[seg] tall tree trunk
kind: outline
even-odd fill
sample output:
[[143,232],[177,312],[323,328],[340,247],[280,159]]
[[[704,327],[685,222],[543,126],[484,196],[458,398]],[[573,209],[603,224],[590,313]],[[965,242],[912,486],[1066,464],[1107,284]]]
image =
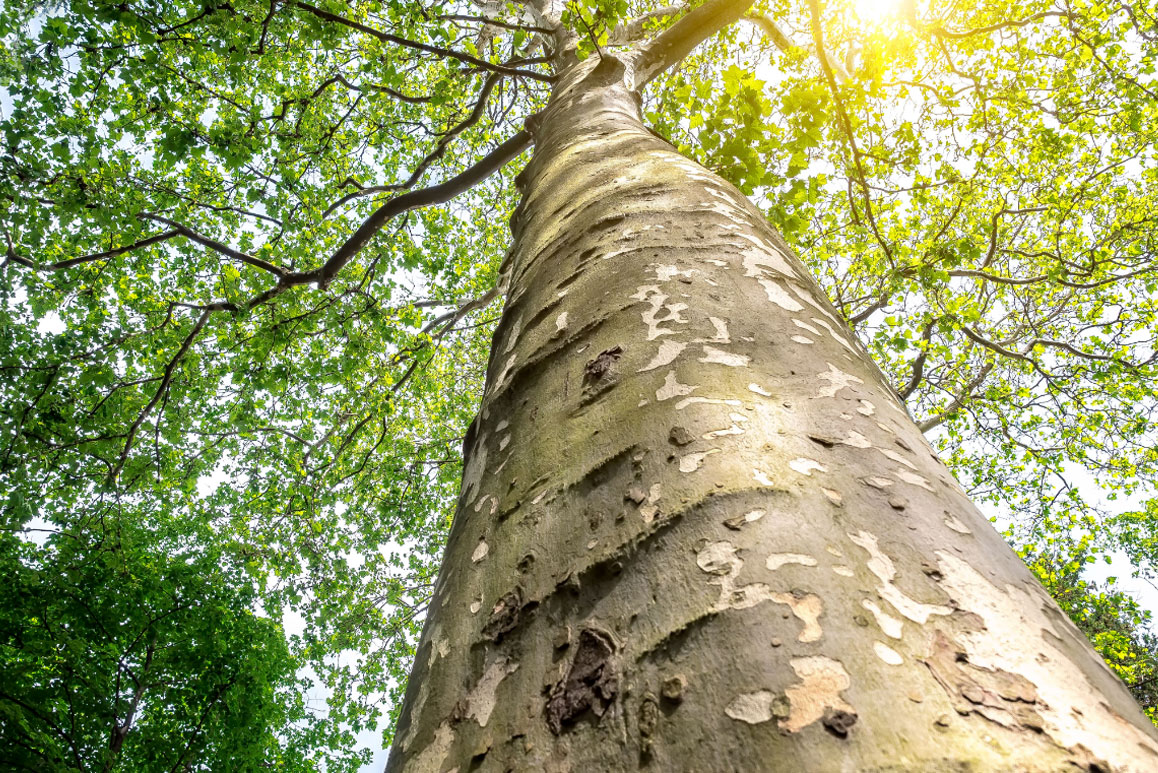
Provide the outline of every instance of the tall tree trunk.
[[897,771],[1152,771],[1158,769],[1156,735],[1129,695],[960,489],[800,261],[741,193],[649,132],[641,123],[630,64],[595,56],[560,79],[549,107],[532,123],[536,154],[519,181],[525,197],[514,219],[508,306],[496,334],[481,412],[466,441],[467,461],[460,503],[417,657],[389,769],[422,772],[482,770]]

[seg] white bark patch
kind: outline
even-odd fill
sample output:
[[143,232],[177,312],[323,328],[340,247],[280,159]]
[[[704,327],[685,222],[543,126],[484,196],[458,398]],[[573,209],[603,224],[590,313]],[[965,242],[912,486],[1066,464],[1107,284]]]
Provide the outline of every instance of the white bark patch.
[[770,487],[775,485],[774,481],[764,472],[757,468],[753,468],[753,476],[754,480],[764,486],[768,486]]
[[705,458],[711,454],[720,452],[719,448],[714,448],[707,451],[689,454],[679,458],[679,468],[682,473],[691,473],[697,471],[703,464]]
[[729,427],[724,429],[716,430],[705,433],[701,437],[706,440],[711,440],[720,437],[732,435],[739,435],[744,433],[744,430],[734,424]]
[[802,643],[808,643],[820,640],[824,635],[818,619],[823,612],[823,604],[821,599],[814,594],[807,594],[800,596],[790,593],[775,593],[770,596],[771,601],[789,606],[793,614],[803,623],[803,627],[796,639]]
[[704,363],[711,363],[724,365],[730,367],[748,367],[751,358],[745,355],[741,355],[727,352],[710,346],[703,346],[704,356],[697,361]]
[[843,558],[843,553],[838,548],[832,545],[828,545],[826,548],[826,552],[838,558]]
[[715,331],[715,335],[706,342],[715,343],[727,344],[731,343],[726,321],[722,319],[714,317],[708,317]]
[[882,642],[878,641],[874,641],[873,646],[874,651],[880,660],[887,664],[896,666],[903,664],[903,659],[901,655],[891,648]]
[[472,615],[477,613],[481,608],[482,604],[481,598],[476,598],[470,605],[470,611]]
[[556,331],[563,331],[567,327],[568,321],[568,312],[562,312],[557,316],[555,321]]
[[775,693],[767,690],[761,690],[751,693],[740,694],[725,707],[725,714],[732,719],[752,724],[759,724],[771,720],[773,716],[772,707],[776,697]]
[[488,543],[484,540],[480,540],[476,548],[472,554],[472,562],[477,563],[483,560],[488,555],[489,549]]
[[640,506],[639,511],[645,523],[651,523],[659,512],[659,508],[655,504],[661,498],[662,492],[662,484],[656,483],[650,486],[649,492],[646,500],[646,504]]
[[842,565],[836,565],[832,567],[832,571],[836,574],[843,577],[854,577],[854,572],[850,567]]
[[947,527],[961,534],[973,534],[959,519],[950,515],[945,518],[944,522]]
[[766,511],[761,509],[757,509],[744,514],[743,519],[744,524],[752,523],[762,518],[766,515]]
[[691,278],[694,273],[697,273],[695,269],[682,270],[673,265],[666,265],[658,264],[654,266],[657,281],[662,282],[667,282],[677,277]]
[[742,261],[745,271],[745,276],[752,277],[763,277],[769,269],[774,273],[787,278],[793,277],[795,273],[786,258],[774,247],[759,241],[748,234],[741,231],[735,234],[749,242],[753,246],[743,248]]
[[[1036,687],[1039,698],[1034,707],[1044,720],[1046,734],[1065,748],[1086,747],[1094,758],[1107,760],[1116,771],[1154,771],[1158,745],[1145,733],[1112,710],[1106,702],[1098,699],[1100,691],[1057,644],[1071,641],[1076,634],[1058,625],[1045,611],[1051,602],[1038,585],[996,587],[963,560],[938,550],[939,567],[944,577],[941,584],[961,609],[977,614],[985,621],[982,629],[956,634],[966,650],[970,664],[984,669],[999,669],[1022,676]],[[1090,655],[1091,666],[1107,668],[1101,661]]]
[[866,478],[861,481],[872,487],[883,490],[895,484],[895,481],[890,479],[877,476],[871,476]]
[[921,476],[905,470],[898,469],[891,472],[905,482],[921,487],[931,492],[934,490],[928,480]]
[[798,319],[794,318],[793,317],[792,321],[794,325],[811,333],[814,335],[820,335],[820,331],[814,327]]
[[661,342],[658,352],[650,362],[637,372],[646,372],[669,364],[687,347],[686,343],[669,340]]
[[899,453],[890,449],[882,448],[877,448],[878,451],[891,460],[900,463],[913,470],[916,470],[916,465],[904,457]]
[[788,564],[797,564],[809,567],[815,567],[818,562],[814,557],[805,554],[783,553],[770,554],[765,564],[767,568],[774,571]]
[[681,384],[677,379],[674,371],[670,371],[666,374],[664,384],[656,392],[656,397],[657,401],[662,402],[672,398],[687,395],[700,387],[696,386]]
[[829,501],[834,505],[841,506],[843,499],[841,494],[835,490],[827,488],[822,488],[822,492]]
[[468,710],[467,718],[473,717],[481,727],[485,727],[496,703],[496,694],[499,684],[509,675],[513,673],[519,668],[519,664],[510,662],[507,657],[500,657],[489,665],[484,673],[467,697]]
[[506,385],[507,378],[515,363],[517,355],[512,354],[505,363],[496,380],[496,387],[494,391],[501,391]]
[[857,412],[866,416],[872,416],[875,412],[875,407],[870,401],[861,399],[859,402],[859,407],[857,408]]
[[436,652],[439,657],[445,658],[450,653],[449,639],[445,637],[440,637],[436,643]]
[[535,496],[532,501],[532,505],[537,504],[545,497],[547,493],[547,489],[545,489]]
[[882,423],[878,422],[877,425],[879,428],[888,433],[893,435],[897,434],[890,428]]
[[479,512],[482,507],[486,505],[488,501],[494,499],[493,495],[488,494],[479,498],[476,502],[473,508],[474,512]]
[[846,438],[840,441],[841,444],[860,449],[872,447],[871,442],[863,435],[854,431],[850,431],[849,436]]
[[523,322],[522,316],[519,316],[512,325],[507,341],[507,343],[502,353],[505,354],[510,353],[517,343],[518,337],[520,333]]
[[765,397],[772,397],[772,393],[771,393],[764,389],[759,385],[755,383],[750,383],[748,386],[748,390]]
[[805,345],[809,345],[814,344],[812,340],[804,336],[798,335],[794,335],[789,338],[794,342]]
[[816,375],[818,378],[829,382],[829,386],[821,388],[814,397],[820,398],[825,397],[835,397],[842,389],[850,387],[854,384],[863,384],[864,382],[859,378],[841,371],[831,363],[827,363],[829,368],[828,372]]
[[903,620],[895,617],[882,610],[880,606],[870,599],[863,599],[860,604],[874,616],[878,626],[885,635],[894,639],[901,639],[903,630]]
[[779,283],[773,280],[765,278],[756,279],[764,289],[769,301],[789,312],[797,312],[801,311],[805,308],[793,299],[783,288]]
[[405,766],[405,773],[439,773],[454,740],[454,734],[450,727],[448,722],[442,722],[436,730],[434,739],[417,755]]
[[651,308],[641,313],[641,318],[648,328],[647,340],[651,341],[663,335],[671,335],[677,333],[674,329],[662,327],[663,323],[687,324],[687,320],[682,318],[682,312],[688,308],[687,304],[681,303],[666,304],[669,296],[661,292],[658,286],[654,285],[640,286],[635,294],[629,298],[648,303]]
[[849,533],[849,537],[853,542],[867,551],[871,555],[866,565],[872,573],[877,576],[881,583],[877,590],[881,597],[896,609],[901,615],[922,625],[933,615],[949,615],[953,610],[950,606],[925,604],[911,599],[892,583],[897,571],[891,559],[880,550],[876,536],[862,530],[855,534]]
[[812,321],[825,328],[832,338],[847,349],[854,354],[859,354],[856,350],[848,341],[844,336],[840,334],[826,322],[820,318],[812,317]]
[[841,697],[840,693],[851,686],[851,678],[841,663],[823,655],[791,659],[791,665],[801,681],[784,691],[790,703],[790,715],[777,723],[780,728],[789,733],[795,733],[823,717],[827,708],[856,715],[856,710]]
[[511,434],[507,434],[502,438],[500,439],[499,448],[498,450],[500,451],[504,450],[509,443],[512,437]]
[[742,403],[738,400],[730,399],[722,399],[699,397],[688,397],[678,402],[675,406],[675,410],[682,410],[690,405],[697,404],[705,404],[726,405],[736,407],[740,407]]
[[715,611],[722,611],[728,609],[745,609],[770,600],[776,596],[766,584],[759,583],[737,586],[735,580],[743,566],[744,561],[737,556],[735,546],[726,541],[711,542],[700,550],[696,557],[698,567],[706,573],[719,576],[710,583],[720,586],[720,595],[714,606]]
[[824,472],[828,470],[819,462],[809,458],[801,457],[789,461],[788,466],[795,471],[804,475],[809,476],[815,471]]

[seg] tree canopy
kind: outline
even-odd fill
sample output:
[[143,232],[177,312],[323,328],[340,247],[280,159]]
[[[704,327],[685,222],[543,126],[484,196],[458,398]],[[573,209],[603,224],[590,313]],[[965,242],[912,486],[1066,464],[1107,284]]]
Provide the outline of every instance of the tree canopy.
[[[499,269],[530,139],[522,124],[547,102],[562,40],[585,58],[667,28],[694,7],[619,0],[579,3],[212,0],[57,2],[10,0],[0,11],[0,225],[6,244],[0,276],[0,574],[11,585],[0,618],[0,760],[26,769],[357,768],[354,733],[376,724],[389,736],[457,491],[462,437],[473,413],[504,288]],[[1145,610],[1113,588],[1083,578],[1083,566],[1121,550],[1146,577],[1155,567],[1155,431],[1158,193],[1158,19],[1146,4],[1019,0],[966,3],[765,0],[647,89],[644,113],[656,132],[748,193],[806,261],[973,498],[1000,514],[999,526],[1153,713],[1158,652]],[[287,638],[287,615],[303,621]]]

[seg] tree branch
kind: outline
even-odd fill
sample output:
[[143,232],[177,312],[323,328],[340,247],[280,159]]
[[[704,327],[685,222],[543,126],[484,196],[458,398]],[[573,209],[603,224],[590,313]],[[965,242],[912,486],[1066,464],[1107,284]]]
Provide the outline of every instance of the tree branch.
[[680,62],[702,42],[741,18],[752,4],[752,0],[710,0],[684,17],[640,48],[640,55],[636,62],[635,88],[641,88],[664,71]]
[[126,439],[118,460],[109,474],[110,483],[115,482],[126,461],[136,435],[140,427],[168,390],[177,366],[192,346],[195,340],[207,322],[212,311],[206,308],[200,315],[197,321],[177,352],[165,367],[161,383],[152,398],[140,413],[127,432]]
[[308,12],[319,18],[339,24],[364,33],[382,41],[447,58],[453,59],[486,70],[512,76],[522,76],[549,83],[553,82],[552,76],[532,71],[519,69],[491,63],[469,54],[422,43],[378,30],[358,22],[324,10],[299,0],[293,0],[291,5]]

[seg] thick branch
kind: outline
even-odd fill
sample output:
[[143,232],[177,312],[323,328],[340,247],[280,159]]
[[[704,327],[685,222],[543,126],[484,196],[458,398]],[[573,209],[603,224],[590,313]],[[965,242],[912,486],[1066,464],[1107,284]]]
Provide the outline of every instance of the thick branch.
[[285,269],[262,259],[239,251],[196,232],[181,224],[159,215],[148,213],[138,216],[144,219],[149,219],[169,226],[190,240],[226,256],[238,261],[271,273],[280,278],[288,273]]
[[470,115],[458,124],[442,134],[434,149],[418,163],[407,180],[396,184],[361,188],[346,195],[330,206],[323,214],[324,219],[344,204],[356,198],[386,192],[409,189],[419,180],[433,162],[441,157],[452,142],[464,131],[478,122],[484,113],[487,101],[494,87],[503,76],[493,72],[487,79]]
[[48,264],[42,264],[17,254],[9,236],[7,258],[11,261],[35,270],[46,271],[55,271],[69,268],[86,263],[113,257],[171,239],[182,234],[176,228],[121,247],[99,253],[95,253]]
[[519,69],[491,63],[469,54],[422,43],[384,32],[301,1],[295,0],[292,5],[325,20],[334,22],[374,37],[382,41],[447,58],[454,59],[481,69],[512,76],[522,76],[550,83],[553,80],[551,76],[532,71]]
[[528,131],[522,130],[497,148],[472,167],[446,182],[401,195],[388,201],[371,214],[354,233],[333,254],[324,265],[312,271],[295,273],[284,278],[282,284],[289,285],[317,282],[321,288],[327,286],[342,269],[391,218],[410,210],[445,202],[474,186],[515,158],[531,145],[532,139]]
[[703,5],[689,13],[641,48],[641,54],[636,63],[636,88],[641,88],[667,69],[677,64],[702,42],[741,18],[752,4],[752,0],[710,0]]

